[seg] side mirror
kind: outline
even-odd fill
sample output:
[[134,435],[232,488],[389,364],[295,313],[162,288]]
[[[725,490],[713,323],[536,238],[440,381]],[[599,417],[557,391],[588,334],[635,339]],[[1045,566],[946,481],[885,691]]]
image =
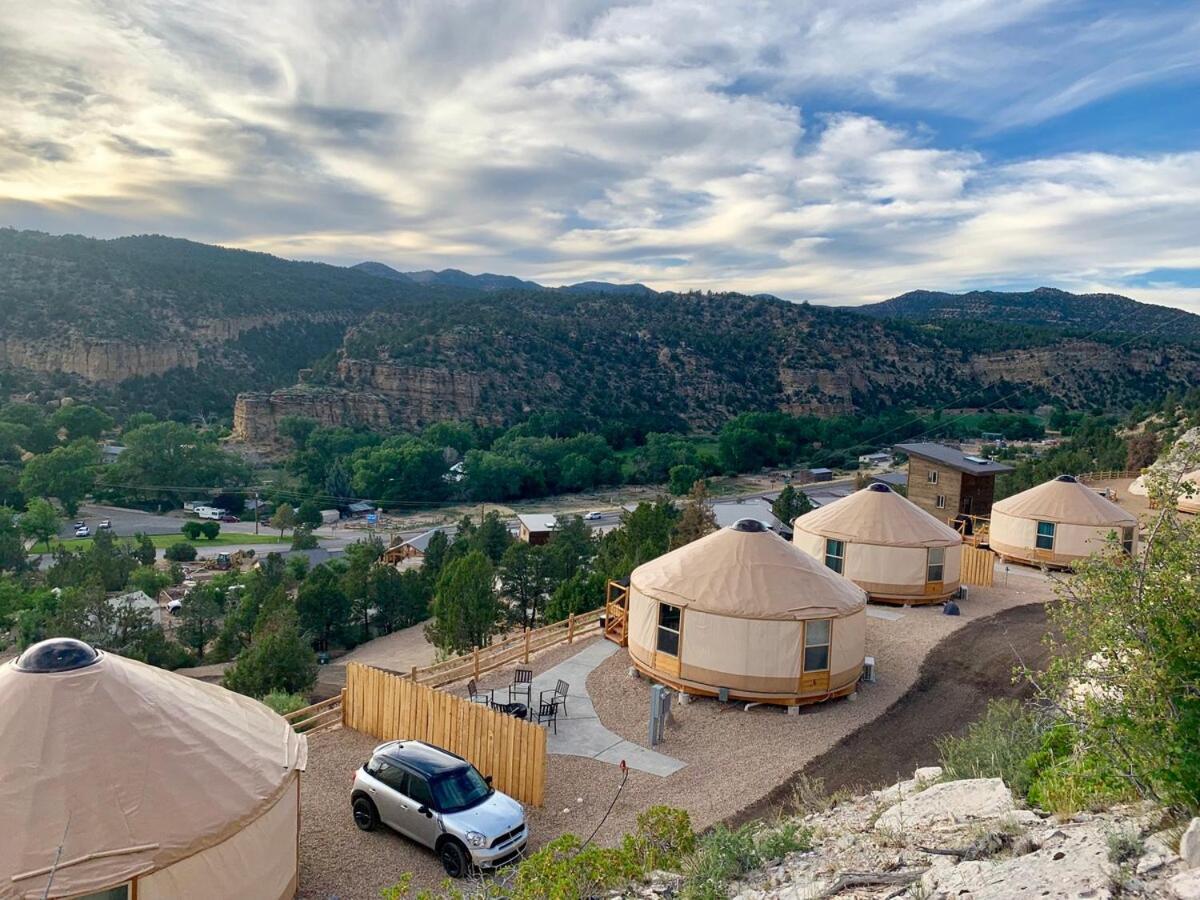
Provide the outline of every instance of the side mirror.
[[493,777],[492,775],[488,775],[484,777],[485,782],[490,786],[493,782]]
[[418,813],[432,819],[432,812],[427,806],[423,805],[418,808]]

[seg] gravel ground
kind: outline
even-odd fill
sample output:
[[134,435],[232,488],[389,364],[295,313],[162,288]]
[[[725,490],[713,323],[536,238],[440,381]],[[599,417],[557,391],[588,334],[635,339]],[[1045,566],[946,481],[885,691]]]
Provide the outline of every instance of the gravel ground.
[[[788,717],[778,708],[760,707],[747,712],[740,705],[701,700],[674,706],[675,721],[659,749],[689,764],[667,779],[633,771],[595,839],[605,844],[616,840],[633,826],[639,812],[656,803],[687,808],[695,826],[703,829],[761,800],[814,759],[889,709],[917,682],[923,660],[938,642],[969,623],[1017,606],[1047,601],[1053,595],[1049,584],[1037,571],[1013,569],[1007,587],[1002,569],[992,589],[974,588],[961,617],[942,617],[939,608],[911,608],[897,622],[868,617],[867,653],[876,659],[878,683],[864,686],[854,702],[843,700],[804,708],[799,717]],[[414,873],[414,889],[439,886],[444,876],[433,854],[390,832],[363,834],[353,825],[348,806],[350,778],[377,741],[352,731],[338,730],[310,737],[309,767],[302,784],[301,898],[372,898],[406,872]],[[534,848],[567,830],[586,837],[599,824],[622,782],[618,767],[578,757],[550,755],[546,806],[529,812]],[[644,744],[650,683],[627,675],[628,658],[621,652],[602,663],[588,678],[588,690],[604,725],[625,738]],[[594,638],[545,650],[531,658],[531,668],[539,673],[579,651]],[[499,687],[510,683],[512,666],[479,679],[484,686]]]

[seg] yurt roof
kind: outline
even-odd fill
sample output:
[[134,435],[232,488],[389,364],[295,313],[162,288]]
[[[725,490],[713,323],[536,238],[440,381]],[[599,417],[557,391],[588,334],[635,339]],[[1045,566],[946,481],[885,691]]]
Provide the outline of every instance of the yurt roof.
[[941,522],[884,484],[872,484],[865,488],[818,509],[813,510],[796,519],[793,526],[795,530],[854,543],[916,548],[950,546],[961,543],[961,535],[948,525]]
[[793,620],[852,613],[864,608],[867,596],[860,588],[820,563],[799,548],[763,527],[757,520],[742,520],[668,553],[635,569],[631,576],[631,588],[666,603],[724,615],[746,618]]
[[53,897],[89,892],[171,864],[236,833],[273,803],[293,771],[306,767],[307,744],[280,716],[255,700],[206,683],[91,648],[81,642],[57,639],[33,646],[16,660],[0,666],[0,816],[7,833],[0,845],[0,869],[7,877],[30,873],[8,887],[41,892],[61,842],[63,851],[53,881]]
[[993,515],[998,512],[1017,517],[1057,523],[1090,526],[1117,525],[1135,525],[1137,521],[1132,514],[1078,481],[1073,476],[1061,475],[1054,479],[993,504]]

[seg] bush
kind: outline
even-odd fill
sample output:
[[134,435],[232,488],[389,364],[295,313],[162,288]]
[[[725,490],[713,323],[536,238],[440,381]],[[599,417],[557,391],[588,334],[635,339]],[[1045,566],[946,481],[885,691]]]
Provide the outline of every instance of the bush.
[[286,715],[310,705],[308,698],[302,694],[276,691],[267,694],[259,699],[279,715]]
[[216,521],[208,520],[203,522],[199,523],[199,532],[207,540],[214,540],[219,536],[221,528],[220,523]]
[[186,521],[181,527],[181,531],[188,540],[193,541],[198,540],[202,533],[202,523],[198,521]]
[[1024,797],[1027,793],[1036,773],[1026,762],[1041,746],[1043,727],[1038,717],[1016,700],[991,700],[983,717],[971,724],[962,736],[938,739],[937,744],[945,774],[950,779],[998,777],[1013,791]]
[[1033,804],[1062,816],[1070,816],[1082,809],[1099,810],[1121,801],[1134,799],[1129,782],[1120,776],[1103,757],[1087,747],[1074,725],[1060,724],[1049,729],[1043,736],[1040,748],[1027,759],[1026,768],[1030,776],[1027,798]]
[[1108,858],[1111,863],[1119,865],[1138,858],[1145,852],[1145,844],[1140,834],[1136,830],[1129,829],[1113,832],[1107,835]]
[[291,550],[304,550],[315,549],[320,546],[316,537],[307,526],[303,527],[298,527],[294,530],[291,546]]
[[736,829],[730,829],[720,824],[701,839],[695,853],[683,862],[685,878],[681,894],[687,900],[719,900],[728,896],[727,884],[745,873],[790,853],[808,850],[812,845],[812,832],[798,823],[786,822],[765,830],[758,823],[751,823]]
[[179,541],[166,548],[164,555],[167,560],[177,562],[181,562],[194,561],[197,556],[197,550],[193,545],[185,541]]

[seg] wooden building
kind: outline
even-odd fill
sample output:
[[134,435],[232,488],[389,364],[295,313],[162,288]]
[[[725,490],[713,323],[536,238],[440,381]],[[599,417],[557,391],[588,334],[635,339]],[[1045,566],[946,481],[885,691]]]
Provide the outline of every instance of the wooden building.
[[990,516],[995,490],[995,475],[1014,471],[1010,466],[980,457],[966,455],[956,448],[933,442],[897,444],[894,449],[909,457],[907,477],[907,498],[920,508],[942,521],[953,521],[960,517],[986,518]]
[[517,516],[519,524],[518,539],[531,545],[543,545],[549,542],[557,525],[556,517],[551,514],[521,514]]
[[381,559],[383,564],[401,568],[417,566],[423,563],[426,551],[433,536],[440,532],[447,536],[448,542],[452,543],[457,535],[457,525],[449,525],[434,528],[407,540],[395,541],[387,549]]

